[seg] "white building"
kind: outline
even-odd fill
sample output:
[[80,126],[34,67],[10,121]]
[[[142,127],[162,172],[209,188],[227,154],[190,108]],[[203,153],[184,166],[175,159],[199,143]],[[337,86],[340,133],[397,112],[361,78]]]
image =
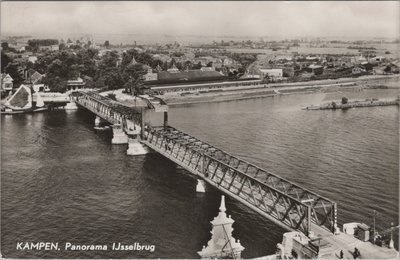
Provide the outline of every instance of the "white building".
[[32,87],[34,92],[48,92],[50,91],[49,87],[43,84],[34,84]]
[[38,59],[37,56],[29,56],[28,59],[29,62],[35,63],[37,60]]
[[12,77],[8,74],[2,74],[1,81],[1,90],[7,92],[8,92],[12,91],[13,87],[13,81]]
[[153,81],[158,79],[158,74],[153,72],[151,68],[149,68],[147,72],[148,73],[144,75],[144,80],[147,81]]
[[79,77],[76,79],[72,80],[68,80],[67,83],[67,91],[75,91],[86,88],[85,87],[85,83],[83,79]]
[[281,79],[283,76],[283,69],[266,69],[260,68],[262,69],[259,69],[261,76],[261,78],[263,78],[267,76],[271,78],[277,79]]

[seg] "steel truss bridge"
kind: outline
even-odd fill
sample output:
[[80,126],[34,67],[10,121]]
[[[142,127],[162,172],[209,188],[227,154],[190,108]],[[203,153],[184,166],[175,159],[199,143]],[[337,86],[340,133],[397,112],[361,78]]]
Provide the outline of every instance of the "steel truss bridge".
[[333,233],[336,225],[336,204],[328,199],[246,161],[230,154],[218,148],[170,126],[164,127],[154,127],[146,131],[143,143],[190,172],[198,176],[213,186],[253,209],[257,212],[289,230],[298,230],[308,235],[309,231],[321,233],[321,229]]
[[[263,216],[273,221],[288,230],[303,232],[306,236],[311,231],[317,234],[327,234],[335,232],[337,224],[337,208],[336,203],[326,198],[242,159],[228,153],[223,150],[196,138],[173,127],[167,125],[168,115],[164,110],[164,126],[156,127],[144,126],[143,119],[143,110],[139,111],[122,105],[115,101],[92,92],[79,92],[75,98],[75,102],[81,106],[86,108],[105,120],[113,124],[119,125],[121,130],[129,135],[131,130],[126,123],[127,119],[133,121],[135,125],[140,126],[140,142],[159,153],[226,194],[246,205]],[[139,135],[138,131],[132,133]],[[148,109],[153,109],[149,104]],[[114,135],[119,133],[114,131]]]

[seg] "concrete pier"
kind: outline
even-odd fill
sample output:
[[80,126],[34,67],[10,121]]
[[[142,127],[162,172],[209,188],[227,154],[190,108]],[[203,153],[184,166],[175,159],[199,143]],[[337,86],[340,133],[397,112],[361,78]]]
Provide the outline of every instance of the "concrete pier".
[[124,144],[128,143],[128,137],[123,130],[121,125],[119,124],[115,124],[111,126],[113,127],[112,128],[113,132],[112,144]]
[[146,147],[141,143],[140,142],[139,136],[134,136],[136,137],[128,137],[128,146],[127,155],[143,155],[148,153],[148,148]]
[[95,119],[95,126],[99,126],[101,122],[101,118],[98,116],[96,116]]
[[77,110],[78,108],[76,104],[72,99],[70,102],[65,105],[64,109],[67,110]]

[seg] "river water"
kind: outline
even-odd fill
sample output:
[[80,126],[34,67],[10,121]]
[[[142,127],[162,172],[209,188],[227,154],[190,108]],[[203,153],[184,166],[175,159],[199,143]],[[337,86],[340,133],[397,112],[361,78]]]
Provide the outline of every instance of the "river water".
[[[94,119],[90,112],[80,111],[55,111],[41,114],[8,116],[1,116],[1,252],[3,257],[24,258],[142,258],[198,258],[197,254],[210,238],[210,221],[217,215],[221,193],[208,185],[206,194],[195,194],[196,179],[157,153],[152,153],[142,156],[126,156],[126,145],[110,145],[111,133],[93,131]],[[282,96],[239,101],[189,105],[170,108],[170,124],[199,138],[267,169],[337,202],[339,224],[356,221],[372,224],[373,209],[377,211],[377,230],[390,228],[390,221],[398,225],[399,214],[399,165],[399,109],[395,106],[352,109],[345,111],[304,111],[302,107],[328,100],[340,99],[343,93],[315,93]],[[248,258],[274,253],[284,230],[234,200],[227,198],[227,211],[235,221],[233,234],[246,248],[241,256]],[[149,244],[155,245],[155,252],[139,251],[65,251],[63,247],[66,242],[78,244],[110,244],[114,242]],[[16,251],[16,242],[59,242],[61,251]],[[361,92],[345,93],[348,98],[393,97],[398,94],[398,90],[369,90]]]

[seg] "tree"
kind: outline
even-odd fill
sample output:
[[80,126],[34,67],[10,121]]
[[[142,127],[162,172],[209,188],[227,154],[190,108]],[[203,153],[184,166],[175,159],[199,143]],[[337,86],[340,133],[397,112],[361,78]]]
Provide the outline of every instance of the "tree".
[[20,64],[14,61],[9,63],[8,64],[4,69],[4,72],[10,75],[13,79],[14,86],[17,87],[22,83],[24,79],[23,78],[19,72],[18,68],[20,67]]
[[60,43],[59,46],[59,50],[64,50],[66,47],[67,46],[63,43]]
[[105,47],[108,48],[109,48],[110,44],[108,40],[106,40],[104,44]]
[[56,92],[65,92],[66,90],[66,80],[61,78],[57,76],[54,77],[46,74],[43,78],[42,81],[45,85],[49,86],[50,90]]
[[12,61],[10,57],[1,50],[1,72],[3,73],[8,64]]
[[8,50],[9,49],[9,45],[8,42],[3,42],[2,41],[1,46],[3,50]]
[[347,104],[348,102],[348,98],[344,97],[342,97],[341,104]]

